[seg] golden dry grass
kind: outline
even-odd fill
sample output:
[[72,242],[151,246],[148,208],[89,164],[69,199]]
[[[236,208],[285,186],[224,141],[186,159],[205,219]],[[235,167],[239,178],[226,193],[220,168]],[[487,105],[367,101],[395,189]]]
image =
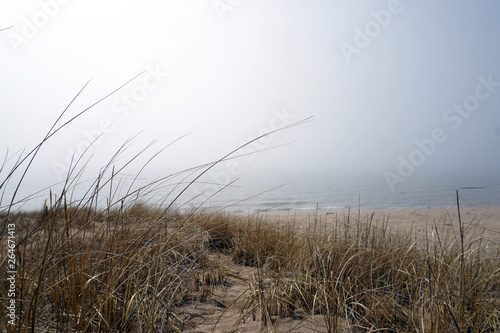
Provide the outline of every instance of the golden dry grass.
[[[289,221],[271,223],[261,216],[246,217],[223,214],[161,211],[138,204],[115,210],[93,211],[86,208],[73,209],[53,208],[36,213],[11,215],[3,221],[16,223],[19,240],[16,251],[19,262],[18,275],[18,324],[14,327],[7,323],[5,298],[2,298],[2,331],[150,332],[177,332],[196,329],[195,322],[180,309],[188,302],[206,302],[213,299],[213,289],[224,284],[233,274],[214,253],[222,253],[236,264],[254,267],[254,273],[248,281],[237,302],[223,304],[227,308],[237,307],[239,318],[231,317],[234,332],[247,321],[259,321],[261,330],[278,331],[279,321],[287,318],[297,321],[320,321],[324,332],[497,332],[500,328],[500,284],[499,247],[486,249],[477,239],[462,246],[460,239],[450,240],[448,244],[418,240],[409,233],[388,233],[386,224],[355,220],[348,215],[341,221],[320,227],[313,224],[301,229]],[[227,310],[213,324],[215,332],[225,325]],[[1,294],[5,296],[7,284],[3,278]],[[2,259],[7,254],[2,243]]]

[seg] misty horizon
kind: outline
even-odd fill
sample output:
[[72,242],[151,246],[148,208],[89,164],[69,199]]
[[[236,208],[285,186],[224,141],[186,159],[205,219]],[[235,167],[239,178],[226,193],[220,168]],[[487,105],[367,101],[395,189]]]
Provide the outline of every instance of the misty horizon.
[[[0,14],[2,89],[0,105],[4,127],[0,134],[0,154],[11,157],[5,168],[11,167],[24,148],[24,155],[41,142],[60,114],[90,79],[57,125],[67,121],[134,77],[136,78],[63,128],[43,145],[20,190],[25,196],[63,181],[80,156],[79,168],[89,161],[82,179],[92,179],[129,138],[134,142],[113,164],[118,168],[154,141],[153,145],[125,171],[134,176],[156,152],[168,147],[145,167],[139,178],[151,181],[187,169],[214,162],[245,143],[253,141],[234,154],[242,156],[221,163],[203,177],[215,189],[234,181],[272,186],[309,179],[312,186],[338,179],[347,183],[363,182],[364,189],[373,180],[392,196],[418,184],[451,186],[491,186],[500,183],[500,64],[500,42],[496,36],[500,4],[489,1],[480,5],[464,2],[365,1],[354,3],[323,2],[311,4],[295,1],[266,3],[213,1],[201,5],[194,2],[109,2],[104,5],[93,1],[78,3],[52,0],[10,4]],[[8,186],[4,203],[14,190],[13,184]]]

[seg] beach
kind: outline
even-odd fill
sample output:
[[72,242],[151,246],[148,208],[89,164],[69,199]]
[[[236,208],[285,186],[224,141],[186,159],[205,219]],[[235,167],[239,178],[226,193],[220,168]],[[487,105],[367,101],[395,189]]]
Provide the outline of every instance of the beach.
[[[330,231],[335,225],[340,226],[345,225],[349,216],[349,222],[352,226],[357,223],[359,218],[360,224],[367,225],[371,222],[372,227],[386,225],[388,231],[400,233],[407,233],[411,232],[414,236],[422,238],[426,236],[430,237],[445,236],[449,238],[460,235],[458,211],[455,207],[448,209],[409,209],[369,210],[322,211],[314,212],[267,212],[261,214],[265,219],[273,223],[292,223],[301,230],[308,227],[325,228]],[[469,207],[460,209],[460,218],[462,222],[464,235],[470,239],[481,237],[486,241],[500,244],[500,207]]]

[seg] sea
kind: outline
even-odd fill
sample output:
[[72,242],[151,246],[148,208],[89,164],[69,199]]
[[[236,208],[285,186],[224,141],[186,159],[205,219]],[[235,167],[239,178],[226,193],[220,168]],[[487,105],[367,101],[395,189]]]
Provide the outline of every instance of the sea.
[[493,173],[487,174],[471,174],[431,173],[407,178],[391,187],[383,173],[336,173],[320,172],[315,173],[263,175],[246,180],[241,179],[215,193],[207,191],[211,198],[204,200],[204,206],[213,209],[223,209],[227,211],[248,213],[259,212],[281,212],[286,211],[299,212],[328,211],[363,210],[424,209],[457,208],[457,189],[460,207],[500,207],[500,177]]
[[[111,193],[110,188],[103,188],[98,195],[99,206],[103,207],[110,202],[118,202],[120,197],[127,196],[128,202],[139,201],[157,206],[168,206],[175,198],[174,207],[181,209],[204,209],[243,213],[270,212],[331,212],[351,210],[384,210],[457,208],[457,189],[460,207],[500,207],[500,174],[495,171],[487,173],[454,173],[450,172],[415,174],[398,183],[392,188],[382,172],[377,173],[320,171],[312,172],[262,172],[249,175],[243,174],[233,177],[218,178],[209,173],[198,179],[185,190],[191,179],[172,179],[149,186],[139,191],[135,190],[160,176],[146,177],[129,181],[123,180],[118,191],[117,179],[113,185],[113,197],[110,201],[106,194]],[[54,201],[60,191],[55,187],[46,187],[43,191],[41,186],[29,186],[20,190],[16,198],[16,208],[27,210],[40,209],[52,193]],[[92,194],[95,185],[90,178],[89,181],[81,181],[77,188],[67,192],[72,202],[78,202],[83,198]],[[5,209],[10,201],[8,190],[3,196],[0,208]]]

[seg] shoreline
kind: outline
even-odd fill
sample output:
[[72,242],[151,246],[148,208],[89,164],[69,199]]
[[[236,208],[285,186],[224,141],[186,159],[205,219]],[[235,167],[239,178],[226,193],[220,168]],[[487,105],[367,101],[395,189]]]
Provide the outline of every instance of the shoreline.
[[[273,206],[269,205],[268,208],[256,208],[259,206],[249,205],[242,205],[234,204],[207,206],[208,210],[224,210],[231,213],[243,214],[254,213],[305,213],[314,213],[317,211],[323,213],[347,212],[349,210],[352,212],[356,212],[359,210],[366,212],[381,211],[385,211],[428,210],[457,210],[456,201],[451,205],[437,205],[432,207],[428,206],[363,206],[362,204],[360,209],[358,205],[350,206],[323,206],[319,205],[318,207],[313,206],[305,207],[293,207],[282,205]],[[492,205],[491,203],[473,204],[460,203],[460,209],[500,209],[500,202],[497,202],[497,205]],[[282,208],[279,206],[286,206]]]

